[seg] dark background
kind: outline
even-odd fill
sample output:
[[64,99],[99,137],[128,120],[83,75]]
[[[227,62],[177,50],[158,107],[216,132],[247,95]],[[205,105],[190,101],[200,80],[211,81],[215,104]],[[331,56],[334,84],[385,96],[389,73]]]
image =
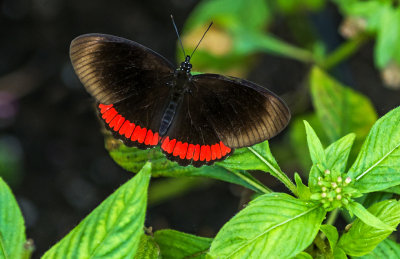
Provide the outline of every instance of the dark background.
[[[78,35],[91,32],[107,33],[131,39],[151,48],[171,60],[175,60],[176,36],[170,21],[169,14],[174,14],[178,28],[182,28],[184,22],[198,1],[191,0],[98,1],[66,0],[3,0],[0,4],[0,148],[0,171],[13,190],[25,216],[28,237],[34,240],[36,248],[34,258],[38,257],[71,229],[114,190],[132,176],[113,162],[104,148],[103,137],[93,109],[91,97],[87,94],[72,70],[68,54],[70,41]],[[221,182],[212,182],[189,193],[156,206],[151,206],[146,217],[146,224],[154,229],[171,228],[190,233],[212,237],[224,223],[238,211],[242,192],[240,188]],[[383,88],[378,71],[374,69],[372,53],[373,42],[367,44],[349,61],[333,71],[336,77],[370,97],[380,116],[399,104],[399,93]],[[289,94],[300,88],[310,67],[296,61],[262,54],[257,65],[247,78],[263,85],[270,85],[272,90],[280,94]],[[309,16],[329,48],[333,49],[343,41],[336,32],[341,18],[334,6],[329,5],[319,14]],[[285,23],[278,18],[271,29],[273,33],[290,42],[290,35],[286,35]],[[283,191],[281,186],[274,187],[269,177],[262,180],[273,189]],[[296,107],[295,98],[288,98],[289,107]],[[295,115],[301,111],[292,110]]]

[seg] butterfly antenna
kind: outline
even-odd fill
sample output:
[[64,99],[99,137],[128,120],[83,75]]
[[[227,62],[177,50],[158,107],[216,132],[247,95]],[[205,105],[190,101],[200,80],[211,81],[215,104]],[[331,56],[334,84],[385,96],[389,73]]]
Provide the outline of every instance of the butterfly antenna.
[[195,48],[190,56],[191,57],[192,57],[194,53],[200,44],[203,39],[210,28],[212,26],[213,22],[211,22],[207,29],[204,33],[202,37]]
[[186,56],[185,52],[180,36],[177,28],[172,14],[169,16],[171,16],[172,22],[174,27],[179,41],[184,55],[185,58]]

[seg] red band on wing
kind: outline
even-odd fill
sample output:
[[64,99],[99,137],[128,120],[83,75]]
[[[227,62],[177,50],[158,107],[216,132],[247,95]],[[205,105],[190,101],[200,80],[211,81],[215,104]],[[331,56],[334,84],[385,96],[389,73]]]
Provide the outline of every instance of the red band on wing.
[[230,148],[225,146],[221,141],[212,145],[208,145],[190,144],[186,142],[182,143],[182,142],[175,139],[170,140],[168,136],[162,139],[161,149],[167,153],[173,155],[174,157],[178,157],[183,160],[203,161],[208,162],[220,159],[225,156],[231,152]]
[[154,146],[158,144],[161,138],[158,133],[154,133],[150,130],[144,127],[141,127],[132,123],[120,114],[118,112],[114,107],[113,109],[113,104],[106,105],[104,104],[99,104],[100,113],[102,114],[101,118],[102,117],[107,125],[115,132],[124,137],[131,140],[131,141],[135,142],[135,141],[142,144]]

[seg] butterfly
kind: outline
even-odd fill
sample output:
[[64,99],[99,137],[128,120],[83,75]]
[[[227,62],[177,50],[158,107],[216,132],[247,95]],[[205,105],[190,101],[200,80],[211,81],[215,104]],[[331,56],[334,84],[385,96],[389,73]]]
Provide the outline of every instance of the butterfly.
[[156,52],[136,42],[116,36],[101,34],[84,34],[74,39],[70,46],[70,58],[75,71],[87,91],[96,100],[98,113],[106,128],[118,139],[122,140],[126,145],[146,149],[159,146],[168,159],[174,161],[183,166],[192,165],[197,167],[223,160],[233,154],[235,148],[251,146],[275,136],[286,127],[290,118],[290,111],[284,102],[276,95],[267,89],[249,81],[239,78],[208,73],[191,75],[192,65],[190,61],[192,55],[188,55],[178,68]]

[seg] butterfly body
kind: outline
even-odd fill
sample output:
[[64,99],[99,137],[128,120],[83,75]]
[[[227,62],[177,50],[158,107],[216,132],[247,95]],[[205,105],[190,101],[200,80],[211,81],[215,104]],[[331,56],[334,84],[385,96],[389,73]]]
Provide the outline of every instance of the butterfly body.
[[120,139],[127,145],[144,149],[159,146],[167,158],[182,165],[200,166],[222,160],[232,154],[235,148],[250,146],[275,136],[286,126],[290,118],[290,113],[284,102],[277,96],[265,88],[243,79],[213,74],[191,75],[190,55],[177,68],[159,54],[135,42],[115,36],[100,34],[87,34],[78,37],[71,42],[70,55],[74,69],[86,89],[97,100],[99,114],[106,127],[116,138]]

